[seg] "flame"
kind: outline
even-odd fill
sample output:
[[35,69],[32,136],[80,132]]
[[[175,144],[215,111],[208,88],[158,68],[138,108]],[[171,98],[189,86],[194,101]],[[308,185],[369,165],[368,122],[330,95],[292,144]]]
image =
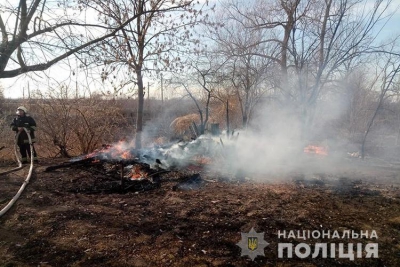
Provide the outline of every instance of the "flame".
[[132,168],[130,178],[132,180],[147,178],[148,174],[147,172],[143,171],[139,165],[136,165]]
[[117,158],[121,159],[125,159],[125,160],[134,158],[134,156],[130,150],[128,149],[131,147],[130,144],[123,140],[120,140],[119,142],[113,145],[109,145],[105,146],[104,147],[101,151],[97,152],[107,156],[111,158],[117,159]]
[[308,146],[304,148],[304,153],[315,154],[319,155],[326,156],[328,155],[328,151],[327,147],[311,145]]
[[101,152],[95,150],[95,151],[85,155],[84,156],[85,159],[89,159],[94,157]]
[[120,158],[127,159],[132,158],[132,156],[130,152],[129,151],[126,151],[122,152],[122,153],[120,157],[122,157]]

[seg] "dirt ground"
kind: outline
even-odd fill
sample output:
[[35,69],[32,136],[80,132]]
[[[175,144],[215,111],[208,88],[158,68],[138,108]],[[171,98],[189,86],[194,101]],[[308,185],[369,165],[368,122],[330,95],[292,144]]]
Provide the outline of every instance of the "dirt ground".
[[[45,173],[45,167],[59,163],[63,160],[43,159],[35,169],[30,183],[14,207],[4,216],[0,218],[0,266],[208,266],[400,266],[400,165],[390,164],[379,164],[350,159],[347,166],[342,164],[335,173],[324,171],[305,175],[301,173],[267,174],[263,177],[230,177],[197,170],[165,173],[160,176],[158,182],[134,182],[125,184],[122,191],[118,179],[94,168],[74,166]],[[295,256],[291,259],[278,257],[278,242],[307,243],[313,248],[317,242],[340,243],[367,243],[374,242],[379,244],[379,258],[369,259],[363,258],[352,261],[348,259],[313,257],[302,259]],[[368,238],[331,240],[317,239],[278,239],[278,231],[303,230],[346,231],[375,230],[378,236],[377,241]],[[236,245],[241,239],[241,232],[249,232],[252,227],[258,232],[264,232],[265,239],[269,244],[265,249],[265,256],[258,256],[253,262],[248,256],[241,256],[241,248]],[[17,191],[29,169],[25,166],[23,170],[0,177],[0,206],[4,206]],[[2,166],[0,171],[7,170],[11,166]]]

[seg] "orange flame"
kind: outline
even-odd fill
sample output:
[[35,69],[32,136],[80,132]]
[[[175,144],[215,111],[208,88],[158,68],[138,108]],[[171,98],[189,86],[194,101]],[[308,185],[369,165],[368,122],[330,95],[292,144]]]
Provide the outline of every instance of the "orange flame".
[[143,178],[147,178],[148,174],[149,173],[147,173],[141,169],[139,165],[135,165],[132,169],[130,179],[131,177],[131,180],[139,179]]
[[122,153],[120,157],[124,159],[128,159],[132,157],[131,153],[129,151],[126,151],[122,152]]
[[310,145],[304,148],[304,153],[315,154],[319,155],[326,156],[328,155],[328,151],[326,147],[320,146]]
[[128,146],[126,142],[122,140],[116,144],[110,147],[107,152],[111,155],[112,158],[116,158],[129,159],[133,158],[135,156],[128,150],[126,150]]

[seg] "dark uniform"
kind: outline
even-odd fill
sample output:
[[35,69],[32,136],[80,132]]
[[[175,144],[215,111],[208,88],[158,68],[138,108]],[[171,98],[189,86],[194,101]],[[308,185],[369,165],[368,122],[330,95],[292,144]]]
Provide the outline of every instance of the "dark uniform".
[[[23,116],[19,116],[13,119],[13,121],[11,125],[12,130],[18,133],[18,127],[23,127],[30,131],[30,135],[33,144],[35,141],[35,136],[36,124],[35,120],[31,117],[24,114]],[[18,137],[17,144],[19,146],[22,159],[22,163],[27,163],[28,161],[28,155],[30,158],[31,154],[31,151],[29,141],[29,139],[25,130],[21,131]],[[37,161],[37,155],[34,147],[33,146],[33,151],[34,161]]]

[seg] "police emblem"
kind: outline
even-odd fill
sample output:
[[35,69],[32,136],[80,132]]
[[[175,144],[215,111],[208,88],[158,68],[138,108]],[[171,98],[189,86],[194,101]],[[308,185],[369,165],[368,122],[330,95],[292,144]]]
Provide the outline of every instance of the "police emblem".
[[248,249],[252,251],[256,250],[258,247],[258,238],[256,237],[248,237]]
[[258,256],[265,256],[264,252],[264,248],[269,245],[264,239],[264,232],[260,233],[255,232],[254,228],[253,228],[248,232],[250,233],[241,233],[241,241],[237,244],[241,249],[241,256],[249,256],[254,262],[254,259]]

